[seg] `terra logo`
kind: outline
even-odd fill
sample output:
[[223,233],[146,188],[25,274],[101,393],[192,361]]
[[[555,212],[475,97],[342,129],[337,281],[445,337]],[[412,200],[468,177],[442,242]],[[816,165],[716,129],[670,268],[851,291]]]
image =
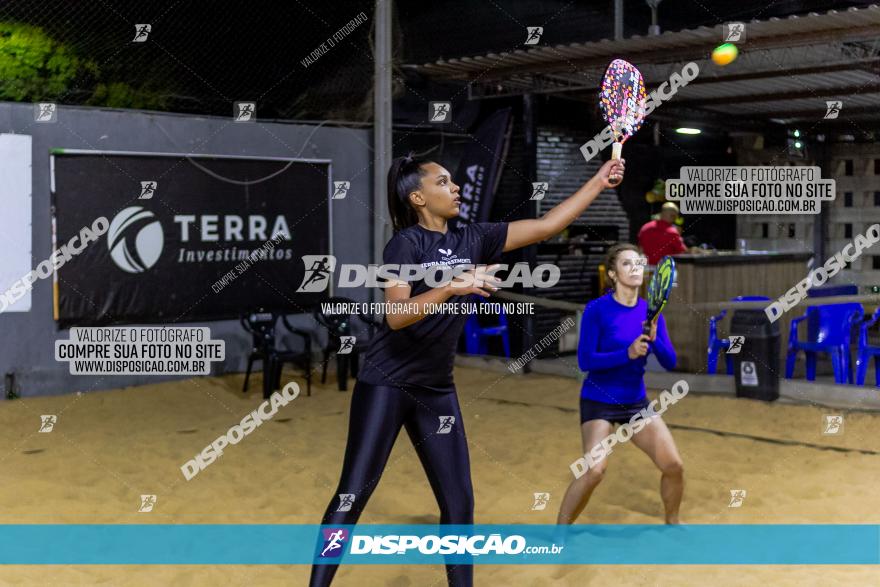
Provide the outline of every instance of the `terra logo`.
[[158,260],[162,252],[164,239],[163,230],[161,224],[152,212],[140,206],[132,206],[124,209],[117,214],[110,223],[107,242],[111,257],[118,267],[129,273],[141,273],[152,267]]

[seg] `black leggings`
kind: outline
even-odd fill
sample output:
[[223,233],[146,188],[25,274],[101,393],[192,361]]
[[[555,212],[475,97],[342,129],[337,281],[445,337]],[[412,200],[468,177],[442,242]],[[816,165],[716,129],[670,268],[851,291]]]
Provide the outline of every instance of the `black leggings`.
[[[401,427],[405,426],[429,480],[439,506],[441,524],[473,524],[473,497],[468,448],[456,393],[439,393],[410,388],[368,384],[358,381],[352,394],[349,430],[340,482],[322,520],[323,525],[341,525],[356,524],[380,478]],[[446,565],[449,586],[470,587],[474,581],[472,565]],[[325,587],[331,582],[339,565],[313,565],[309,587]],[[347,508],[339,494],[354,494],[349,511],[338,511]]]

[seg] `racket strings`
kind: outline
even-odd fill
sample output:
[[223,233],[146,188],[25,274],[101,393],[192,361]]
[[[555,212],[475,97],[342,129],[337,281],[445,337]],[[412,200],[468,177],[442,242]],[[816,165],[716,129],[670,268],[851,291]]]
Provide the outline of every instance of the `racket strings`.
[[603,79],[600,95],[600,107],[604,118],[611,128],[616,141],[622,143],[638,131],[645,117],[647,96],[642,75],[634,65],[622,59],[615,59],[608,67]]

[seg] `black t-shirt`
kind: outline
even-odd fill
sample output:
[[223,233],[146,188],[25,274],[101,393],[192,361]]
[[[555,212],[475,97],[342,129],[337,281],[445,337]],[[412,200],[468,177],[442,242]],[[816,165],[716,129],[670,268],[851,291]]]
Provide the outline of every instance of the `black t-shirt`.
[[[452,374],[457,341],[468,317],[465,313],[438,313],[427,315],[419,321],[399,330],[392,330],[385,320],[372,340],[357,379],[375,385],[416,386],[443,393],[454,391]],[[450,224],[445,234],[415,225],[398,232],[386,245],[383,255],[383,264],[449,265],[454,266],[460,264],[479,265],[499,262],[507,235],[508,223],[463,224],[454,229]],[[410,282],[412,298],[432,289],[424,280]],[[451,296],[446,303],[458,303],[468,301],[468,296]],[[439,270],[435,279],[440,280]]]

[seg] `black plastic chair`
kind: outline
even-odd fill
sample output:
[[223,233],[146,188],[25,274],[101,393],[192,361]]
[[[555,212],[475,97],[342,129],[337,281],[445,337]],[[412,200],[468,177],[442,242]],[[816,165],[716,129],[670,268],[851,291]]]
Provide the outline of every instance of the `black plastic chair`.
[[[370,339],[374,335],[375,329],[379,327],[380,323],[371,317],[363,314],[327,314],[323,312],[323,305],[331,306],[335,304],[354,304],[351,299],[339,297],[334,297],[314,309],[313,313],[316,321],[327,329],[328,335],[327,343],[323,349],[322,384],[326,382],[326,377],[330,356],[336,353],[338,387],[340,391],[346,391],[349,368],[351,366],[352,375],[356,378],[358,373],[360,351],[366,350]],[[369,336],[366,340],[361,336],[356,336],[356,341],[350,353],[346,354],[339,354],[343,336],[352,336],[354,332],[352,328],[354,315],[369,328]]]
[[307,331],[295,327],[291,325],[286,315],[281,315],[281,319],[286,329],[291,333],[302,338],[304,343],[304,350],[301,352],[285,351],[278,354],[275,363],[277,371],[276,374],[276,389],[280,384],[280,379],[283,366],[285,363],[289,363],[303,370],[307,385],[307,395],[311,396],[312,358],[311,334]]
[[252,335],[252,349],[248,357],[248,362],[242,391],[246,393],[253,363],[258,360],[262,362],[263,370],[263,393],[264,399],[270,397],[272,393],[280,388],[281,369],[284,363],[290,363],[300,367],[304,370],[307,387],[307,395],[311,395],[311,336],[306,332],[292,327],[287,320],[286,316],[281,318],[285,325],[292,333],[302,337],[305,343],[303,351],[294,351],[286,349],[279,349],[276,345],[276,325],[280,315],[259,310],[241,317],[240,321],[245,330]]

